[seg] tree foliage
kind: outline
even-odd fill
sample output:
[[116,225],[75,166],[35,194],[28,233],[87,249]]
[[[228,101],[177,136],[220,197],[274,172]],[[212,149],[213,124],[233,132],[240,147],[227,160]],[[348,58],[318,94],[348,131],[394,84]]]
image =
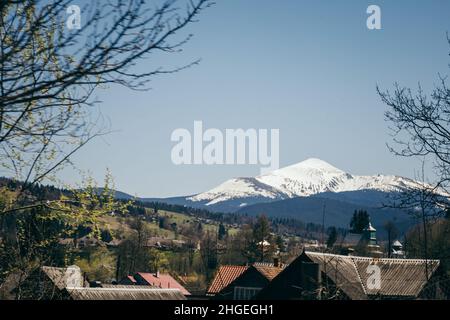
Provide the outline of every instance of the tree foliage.
[[365,228],[369,225],[370,219],[369,214],[364,210],[355,210],[350,222],[350,228],[353,233],[362,233]]
[[193,21],[199,12],[210,4],[208,0],[189,1],[184,12],[171,0],[164,1],[153,5],[140,0],[88,1],[81,10],[82,24],[81,29],[69,29],[66,24],[67,20],[66,10],[73,2],[69,0],[22,0],[24,1],[0,1],[0,169],[8,175],[32,184],[55,178],[54,173],[70,161],[71,156],[92,139],[108,131],[100,114],[91,107],[99,102],[92,96],[98,89],[119,85],[134,89],[148,89],[148,83],[154,76],[178,71],[193,64],[166,68],[149,63],[147,68],[137,68],[136,63],[152,55],[178,52],[191,36],[180,37],[174,35]]
[[273,255],[276,250],[276,241],[273,237],[271,233],[271,227],[269,219],[264,215],[259,215],[253,225],[243,228],[241,237],[243,238],[245,243],[244,247],[243,254],[247,259],[248,262],[253,263],[251,262],[261,261],[272,260]]
[[109,283],[115,278],[116,264],[116,256],[104,246],[101,246],[96,248],[91,252],[87,258],[79,259],[74,262],[76,263],[87,276],[89,280],[102,281],[100,282]]
[[337,240],[337,229],[334,227],[330,227],[328,231],[328,238],[326,244],[328,248],[332,248],[336,242]]
[[218,240],[224,240],[224,239],[228,234],[228,232],[225,227],[223,223],[221,223],[219,224],[218,235]]
[[[75,188],[68,194],[61,194],[60,198],[55,200],[38,200],[31,194],[27,193],[26,201],[20,208],[16,208],[16,195],[22,191],[8,189],[4,187],[0,189],[0,197],[3,201],[0,216],[0,280],[13,272],[18,271],[27,274],[44,265],[55,266],[65,266],[72,262],[74,248],[81,229],[90,229],[89,234],[93,237],[101,238],[101,229],[99,223],[99,218],[112,212],[126,212],[127,203],[116,202],[111,191],[111,176],[107,174],[103,190],[100,194],[92,179],[86,179],[80,188]],[[61,239],[72,239],[73,246],[65,247],[60,245]]]

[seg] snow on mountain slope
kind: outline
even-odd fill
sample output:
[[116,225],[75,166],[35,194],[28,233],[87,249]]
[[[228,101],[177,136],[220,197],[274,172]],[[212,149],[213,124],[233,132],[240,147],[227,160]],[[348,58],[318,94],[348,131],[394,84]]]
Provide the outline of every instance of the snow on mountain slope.
[[214,188],[204,193],[188,198],[188,200],[195,201],[208,201],[207,205],[212,205],[220,202],[238,198],[244,198],[261,197],[275,200],[289,197],[275,188],[263,183],[256,178],[235,178],[228,180],[215,188]]
[[352,178],[352,176],[334,167],[322,160],[311,158],[297,164],[286,167],[258,177],[256,179],[281,191],[289,195],[289,197],[302,196],[307,196],[318,193],[328,191],[333,191],[341,185]]
[[214,205],[225,201],[242,199],[243,201],[241,205],[245,205],[244,198],[260,198],[262,202],[267,201],[279,200],[302,196],[309,196],[324,192],[337,192],[363,190],[367,189],[388,192],[399,191],[407,187],[417,187],[419,184],[413,180],[397,176],[387,176],[383,175],[367,176],[358,176],[347,173],[339,169],[320,159],[311,158],[302,162],[253,178],[239,178],[231,179],[216,187],[206,192],[187,198],[187,200],[195,202],[205,202],[206,205]]

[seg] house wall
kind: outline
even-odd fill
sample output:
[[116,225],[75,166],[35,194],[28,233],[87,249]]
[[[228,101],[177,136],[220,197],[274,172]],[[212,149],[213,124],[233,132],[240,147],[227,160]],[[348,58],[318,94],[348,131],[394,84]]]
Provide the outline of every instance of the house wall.
[[446,275],[445,271],[443,269],[441,265],[433,276],[432,276],[427,285],[420,293],[418,299],[442,299],[446,300],[450,298],[450,277]]
[[124,285],[134,285],[138,284],[132,281],[127,277],[123,278],[119,283],[119,284]]
[[140,285],[152,285],[149,283],[142,277],[138,274],[136,274],[135,276],[134,274],[134,279],[135,279],[137,283],[135,284]]
[[70,299],[70,295],[68,293],[66,289],[60,289],[49,279],[45,273],[39,270],[33,272],[20,284],[20,288],[13,289],[11,293],[12,299],[31,300],[66,300]]
[[234,291],[235,287],[263,288],[266,287],[269,282],[269,280],[262,275],[254,268],[250,268],[239,277],[233,282],[225,288],[219,293],[212,298],[215,300],[232,300],[234,296]]
[[294,261],[287,267],[264,289],[254,297],[259,300],[278,300],[307,299],[310,294],[312,299],[321,277],[319,265],[313,263],[306,256],[305,259],[300,257]]

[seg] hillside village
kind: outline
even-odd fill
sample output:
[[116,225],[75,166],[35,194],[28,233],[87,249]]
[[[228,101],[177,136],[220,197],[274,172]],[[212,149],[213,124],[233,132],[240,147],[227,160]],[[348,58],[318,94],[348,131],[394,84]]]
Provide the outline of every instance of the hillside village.
[[[214,300],[285,299],[448,299],[448,262],[444,259],[418,259],[417,229],[402,235],[395,231],[395,225],[390,225],[389,239],[380,237],[370,221],[370,215],[364,211],[355,211],[347,229],[333,228],[324,229],[321,225],[305,224],[294,220],[271,219],[263,215],[257,216],[224,215],[183,207],[182,212],[168,211],[182,208],[161,203],[125,202],[120,200],[126,211],[112,211],[98,217],[95,230],[88,224],[79,225],[71,236],[59,236],[47,247],[53,253],[46,260],[53,262],[23,270],[17,269],[3,274],[0,295],[1,299],[142,299],[147,300],[210,299]],[[66,191],[43,185],[31,192],[49,198]],[[372,265],[380,268],[381,280],[379,288],[368,289]],[[3,178],[3,188],[17,188],[17,182]],[[441,228],[450,228],[449,221],[443,219]],[[0,237],[0,244],[5,245],[7,240]],[[6,221],[2,220],[3,229]]]
[[[342,300],[393,299],[448,299],[449,293],[448,278],[439,260],[431,260],[396,258],[363,257],[350,255],[340,255],[305,250],[290,263],[281,263],[276,257],[272,263],[264,262],[256,262],[242,266],[234,265],[220,265],[210,285],[205,293],[192,293],[187,290],[181,277],[177,280],[168,273],[155,272],[151,273],[140,272],[127,276],[118,282],[104,283],[97,281],[88,281],[81,269],[75,265],[64,268],[44,266],[22,279],[21,298],[30,298],[29,293],[37,294],[42,299],[101,300],[182,300],[188,299],[239,300],[252,300],[333,299]],[[8,279],[2,287],[2,299],[8,299],[17,294],[12,280]],[[372,266],[380,269],[381,282],[371,287],[370,272],[366,271]],[[377,256],[379,251],[373,251]]]

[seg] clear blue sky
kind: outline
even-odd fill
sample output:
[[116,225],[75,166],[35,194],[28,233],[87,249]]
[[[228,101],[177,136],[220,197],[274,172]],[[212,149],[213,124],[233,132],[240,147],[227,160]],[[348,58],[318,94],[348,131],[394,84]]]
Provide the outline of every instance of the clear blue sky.
[[[155,78],[150,91],[141,93],[115,87],[98,92],[103,114],[108,117],[115,132],[86,146],[73,159],[80,169],[90,171],[97,180],[102,181],[107,166],[112,171],[117,189],[140,196],[159,197],[192,194],[204,191],[230,178],[238,176],[253,176],[259,174],[259,166],[176,166],[171,162],[170,151],[174,144],[170,140],[171,132],[178,127],[192,129],[194,120],[202,120],[206,128],[280,128],[280,165],[284,166],[312,157],[317,157],[353,174],[396,174],[411,177],[420,165],[418,160],[398,158],[390,154],[385,144],[389,140],[388,128],[383,115],[385,109],[375,91],[376,84],[389,89],[395,81],[415,88],[420,81],[427,90],[437,79],[437,73],[448,74],[450,48],[446,41],[446,32],[450,30],[450,1],[443,0],[423,1],[404,0],[388,1],[336,0],[320,1],[218,0],[214,6],[202,13],[198,22],[186,29],[195,36],[184,48],[182,53],[158,59],[159,64],[177,67],[201,57],[201,64],[179,73]],[[369,31],[366,27],[366,7],[371,4],[380,5],[382,12],[382,30]],[[78,181],[76,172],[68,169],[59,175],[66,182]],[[154,64],[149,59],[138,66],[143,69]]]

